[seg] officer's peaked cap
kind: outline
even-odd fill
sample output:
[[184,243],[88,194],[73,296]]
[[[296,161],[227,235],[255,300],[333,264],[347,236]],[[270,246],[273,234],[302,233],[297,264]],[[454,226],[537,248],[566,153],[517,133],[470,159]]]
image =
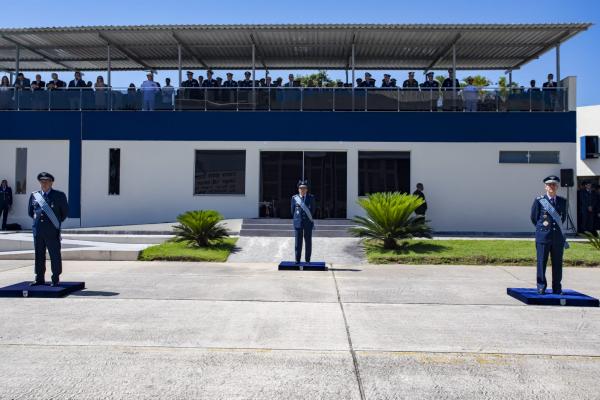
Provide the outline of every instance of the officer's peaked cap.
[[552,175],[547,177],[542,181],[546,184],[553,183],[560,183],[560,181],[559,177],[555,176],[556,175]]
[[49,180],[53,182],[54,180],[54,176],[47,172],[40,172],[37,177],[38,181],[45,180]]
[[308,180],[299,180],[297,186],[299,187],[297,188],[304,187],[308,187]]

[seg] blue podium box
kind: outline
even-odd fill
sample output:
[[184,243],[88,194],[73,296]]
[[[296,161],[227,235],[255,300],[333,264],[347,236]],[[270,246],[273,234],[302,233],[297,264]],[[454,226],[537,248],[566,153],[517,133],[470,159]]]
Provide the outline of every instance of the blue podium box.
[[552,294],[551,290],[547,289],[546,294],[542,295],[537,293],[537,289],[531,288],[507,288],[507,293],[508,295],[529,305],[567,306],[590,307],[600,307],[599,300],[573,290],[564,290],[561,295]]
[[279,270],[295,270],[318,271],[327,271],[327,267],[325,262],[303,262],[297,263],[293,261],[282,261],[279,265]]
[[85,288],[85,282],[60,282],[59,286],[52,287],[49,283],[45,285],[30,286],[31,281],[27,281],[0,288],[0,297],[24,297],[47,298],[58,298],[66,296],[71,293]]

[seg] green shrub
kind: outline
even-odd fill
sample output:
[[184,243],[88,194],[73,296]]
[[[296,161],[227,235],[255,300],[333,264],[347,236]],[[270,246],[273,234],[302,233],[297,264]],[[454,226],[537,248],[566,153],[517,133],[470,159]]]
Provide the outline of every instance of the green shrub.
[[398,247],[397,240],[409,239],[416,237],[424,237],[431,238],[431,229],[427,224],[424,216],[413,214],[416,209],[423,204],[423,200],[417,196],[396,192],[370,194],[367,198],[360,199],[356,202],[365,210],[366,217],[356,216],[352,220],[359,226],[348,229],[356,237],[375,239],[382,241],[384,249],[393,249]]
[[591,232],[585,232],[581,234],[583,237],[587,238],[591,245],[596,249],[600,251],[600,230],[595,232],[597,233],[595,234]]
[[219,242],[229,236],[229,231],[220,223],[223,219],[222,215],[213,210],[199,210],[195,211],[189,211],[178,216],[176,220],[180,223],[174,227],[175,236],[174,240],[178,242],[187,242],[199,247],[207,247],[213,242]]

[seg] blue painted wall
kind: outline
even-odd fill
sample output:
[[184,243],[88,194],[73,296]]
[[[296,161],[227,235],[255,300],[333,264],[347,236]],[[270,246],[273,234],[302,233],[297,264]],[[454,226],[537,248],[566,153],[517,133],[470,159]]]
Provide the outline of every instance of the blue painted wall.
[[0,139],[52,139],[69,140],[70,157],[69,164],[69,182],[70,218],[80,218],[81,165],[82,161],[81,140],[119,140],[270,141],[311,141],[432,142],[576,142],[576,113],[480,112],[476,113],[448,112],[224,112],[81,112],[8,111],[0,113]]

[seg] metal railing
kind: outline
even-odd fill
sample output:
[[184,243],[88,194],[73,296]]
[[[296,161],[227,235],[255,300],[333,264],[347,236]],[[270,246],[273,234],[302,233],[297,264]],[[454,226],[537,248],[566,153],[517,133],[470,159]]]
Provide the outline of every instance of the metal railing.
[[242,87],[178,88],[168,87],[151,89],[139,88],[87,88],[43,90],[17,89],[10,87],[0,87],[0,110],[25,110],[56,111],[60,110],[85,111],[137,111],[141,110],[160,111],[216,111],[220,110],[241,111],[384,111],[392,112],[411,111],[476,111],[499,112],[513,111],[532,112],[562,112],[568,110],[566,88],[532,89],[483,88],[475,91],[466,91],[462,88],[375,88],[259,87]]

